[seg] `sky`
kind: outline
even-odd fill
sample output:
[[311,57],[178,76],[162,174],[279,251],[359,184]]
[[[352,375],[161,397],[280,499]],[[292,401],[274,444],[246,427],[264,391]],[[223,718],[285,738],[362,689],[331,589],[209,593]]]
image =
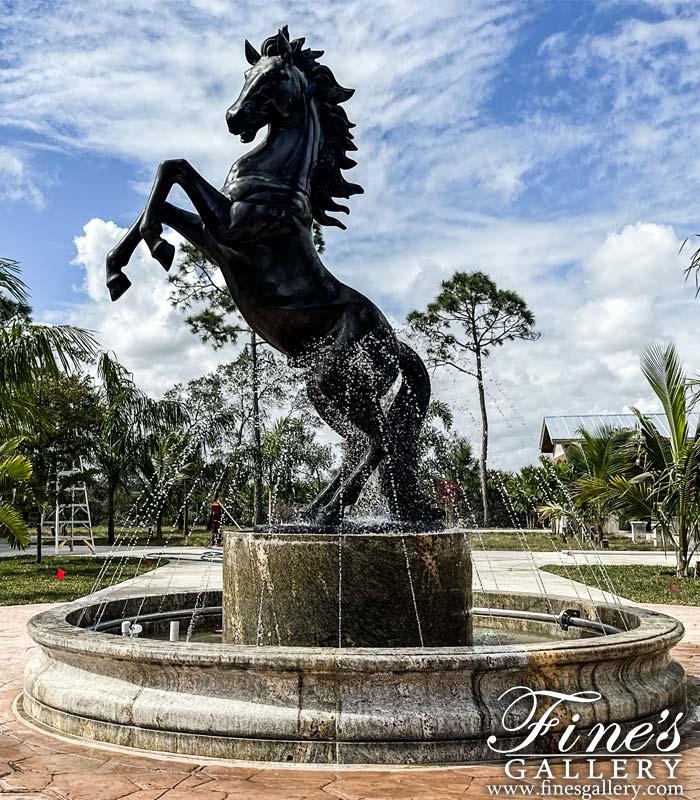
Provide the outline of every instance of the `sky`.
[[[220,186],[231,164],[249,148],[227,132],[224,116],[243,84],[245,37],[257,46],[283,24],[324,55],[340,83],[357,91],[345,107],[355,127],[357,167],[345,175],[364,186],[365,194],[352,199],[347,231],[326,228],[325,264],[342,280],[371,297],[399,327],[410,309],[425,307],[453,271],[484,270],[502,287],[520,292],[536,316],[539,341],[509,343],[490,354],[487,367],[492,466],[511,469],[536,460],[543,415],[623,412],[632,404],[650,412],[658,408],[639,371],[639,351],[652,340],[675,340],[691,375],[700,372],[700,348],[695,344],[700,300],[683,276],[693,247],[679,251],[685,238],[700,232],[700,6],[697,2],[585,0],[273,0],[264,4],[245,0],[174,0],[164,5],[145,0],[1,0],[0,13],[0,255],[20,260],[38,321],[86,326],[131,370],[141,386],[157,397],[174,383],[202,375],[233,356],[230,348],[214,351],[191,334],[182,314],[170,307],[166,274],[141,246],[127,269],[134,286],[117,304],[110,303],[104,284],[104,256],[143,208],[157,164],[165,158],[184,157],[213,184]],[[469,377],[443,370],[433,376],[434,395],[453,404],[458,430],[478,444],[476,385]]]

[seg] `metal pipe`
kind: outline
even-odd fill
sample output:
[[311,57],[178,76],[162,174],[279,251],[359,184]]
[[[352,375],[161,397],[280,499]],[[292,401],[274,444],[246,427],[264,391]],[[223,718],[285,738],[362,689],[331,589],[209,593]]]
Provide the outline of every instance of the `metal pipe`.
[[589,630],[608,635],[622,632],[622,629],[594,620],[590,620],[580,616],[580,611],[573,609],[567,609],[557,614],[523,610],[474,607],[471,613],[477,616],[486,616],[522,619],[558,624],[564,630],[573,627]]
[[222,613],[222,606],[211,606],[198,609],[176,609],[168,611],[155,612],[116,619],[103,621],[91,627],[93,631],[106,631],[116,627],[121,627],[123,623],[140,622],[146,622],[179,619],[190,617],[193,613],[204,616],[210,616]]
[[[522,619],[560,625],[561,630],[566,630],[570,627],[578,628],[602,634],[609,635],[623,632],[620,628],[597,621],[582,617],[580,611],[575,609],[566,609],[558,614],[511,609],[476,607],[471,610],[473,615],[506,618]],[[141,622],[173,621],[189,617],[194,613],[204,616],[212,616],[222,613],[222,606],[210,606],[199,609],[179,609],[142,614],[135,616],[103,621],[91,628],[96,631],[107,631],[111,629],[121,627],[124,631],[124,625],[129,625],[137,620]]]

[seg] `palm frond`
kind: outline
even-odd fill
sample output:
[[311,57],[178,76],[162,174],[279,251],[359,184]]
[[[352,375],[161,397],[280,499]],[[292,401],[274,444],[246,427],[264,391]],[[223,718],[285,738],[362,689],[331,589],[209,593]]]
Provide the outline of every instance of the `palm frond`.
[[14,549],[22,549],[28,547],[29,543],[29,530],[19,514],[12,506],[7,503],[0,501],[0,537],[6,539],[10,547]]
[[675,457],[686,444],[688,436],[688,427],[686,397],[686,376],[677,351],[673,343],[652,343],[643,350],[641,357],[641,366],[643,374],[662,405],[669,425],[671,445]]
[[28,291],[26,285],[22,280],[20,276],[20,267],[18,262],[11,259],[4,258],[0,258],[0,290],[5,292],[18,303],[25,304],[28,302]]
[[12,486],[16,484],[30,481],[33,473],[32,466],[29,460],[24,455],[13,455],[0,460],[0,492],[6,492],[10,490]]
[[96,349],[95,339],[90,332],[70,326],[51,326],[34,324],[15,318],[0,329],[0,385],[6,388],[23,386],[32,382],[42,375],[57,377],[60,373],[74,370],[82,363],[91,358]]

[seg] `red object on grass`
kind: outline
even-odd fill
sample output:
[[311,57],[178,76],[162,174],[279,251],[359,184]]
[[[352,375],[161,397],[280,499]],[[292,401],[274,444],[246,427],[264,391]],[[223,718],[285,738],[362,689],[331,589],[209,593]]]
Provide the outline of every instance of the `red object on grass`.
[[57,580],[63,580],[66,574],[66,573],[63,569],[59,568],[57,568],[55,576],[56,581]]
[[147,564],[149,560],[148,559],[145,555],[143,558],[143,563],[146,564]]
[[680,588],[676,585],[674,584],[670,584],[669,587],[669,592],[672,593],[678,593],[680,592]]
[[446,501],[451,501],[459,499],[462,495],[461,487],[456,482],[448,480],[444,480],[437,483],[437,495],[439,500]]

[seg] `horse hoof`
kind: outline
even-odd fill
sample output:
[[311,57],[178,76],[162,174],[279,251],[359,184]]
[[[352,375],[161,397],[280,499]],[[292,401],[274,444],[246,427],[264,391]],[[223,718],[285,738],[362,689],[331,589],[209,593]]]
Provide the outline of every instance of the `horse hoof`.
[[163,267],[168,272],[173,263],[175,255],[175,247],[167,241],[160,239],[151,251],[152,255]]
[[121,272],[112,275],[107,279],[106,284],[112,301],[118,300],[127,290],[131,286],[131,282],[125,274]]

